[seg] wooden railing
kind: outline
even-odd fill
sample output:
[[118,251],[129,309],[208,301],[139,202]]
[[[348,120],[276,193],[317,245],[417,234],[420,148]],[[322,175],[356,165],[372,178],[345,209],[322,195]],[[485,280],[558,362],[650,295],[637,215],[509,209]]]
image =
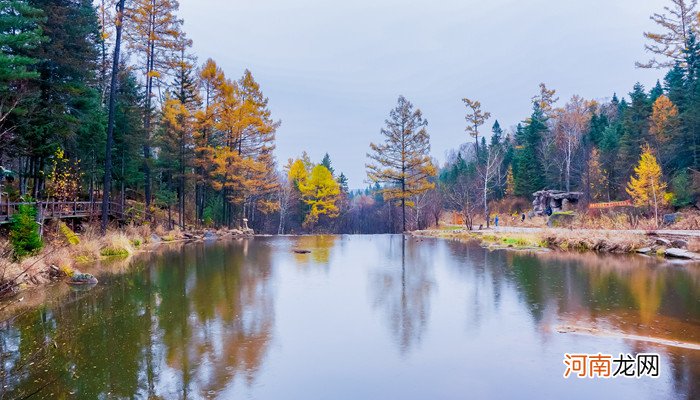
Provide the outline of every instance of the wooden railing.
[[[6,201],[0,204],[0,224],[10,222],[13,214],[15,214],[19,211],[19,207],[24,204],[36,206],[37,212],[37,220],[73,218],[100,218],[102,211],[102,202],[97,201],[41,201],[29,203],[23,202],[12,202]],[[125,210],[122,204],[115,202],[109,202],[109,214],[112,218],[121,220],[138,217],[144,212],[138,210],[132,209]]]

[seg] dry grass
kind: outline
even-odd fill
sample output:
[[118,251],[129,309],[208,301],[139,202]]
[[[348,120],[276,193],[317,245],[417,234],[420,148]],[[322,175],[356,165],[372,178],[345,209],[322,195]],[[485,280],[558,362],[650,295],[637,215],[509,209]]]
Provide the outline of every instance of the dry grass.
[[593,236],[590,232],[583,232],[575,230],[545,230],[539,235],[544,245],[548,247],[574,251],[590,251],[614,253],[629,253],[634,251],[649,244],[649,238],[640,235],[619,233],[621,232],[600,233]]

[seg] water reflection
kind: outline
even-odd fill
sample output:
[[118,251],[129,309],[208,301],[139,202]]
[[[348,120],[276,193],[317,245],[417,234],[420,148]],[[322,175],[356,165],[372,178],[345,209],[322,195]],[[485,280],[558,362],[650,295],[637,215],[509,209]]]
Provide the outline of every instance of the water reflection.
[[69,299],[53,309],[39,309],[6,323],[0,334],[3,358],[1,375],[4,387],[13,388],[11,398],[20,398],[36,392],[47,398],[71,393],[80,398],[93,398],[106,395],[117,398],[198,398],[217,393],[240,376],[246,384],[251,384],[268,348],[274,322],[273,291],[269,281],[271,270],[269,247],[257,245],[243,257],[243,243],[232,242],[225,246],[200,246],[171,251],[139,261],[133,274],[103,278],[92,296],[70,295]]
[[[695,265],[662,263],[652,258],[553,253],[534,254],[487,250],[473,244],[396,236],[335,236],[264,238],[166,248],[136,259],[129,267],[114,265],[115,274],[101,273],[100,284],[87,293],[71,292],[64,284],[56,287],[55,300],[25,310],[0,326],[0,398],[144,398],[159,399],[232,398],[287,398],[380,399],[463,398],[466,392],[477,398],[531,397],[700,398],[700,352],[653,339],[700,344],[700,268]],[[563,352],[596,352],[613,353],[660,352],[663,359],[662,377],[657,380],[566,381],[561,378]],[[291,249],[308,249],[310,254],[295,254]],[[583,330],[562,332],[561,327]]]
[[417,240],[405,239],[401,236],[393,236],[389,241],[384,258],[391,261],[378,267],[370,273],[370,286],[374,296],[373,307],[382,310],[401,353],[407,353],[413,345],[418,345],[427,325],[430,308],[430,296],[436,286],[432,278],[432,265],[428,262],[431,246]]

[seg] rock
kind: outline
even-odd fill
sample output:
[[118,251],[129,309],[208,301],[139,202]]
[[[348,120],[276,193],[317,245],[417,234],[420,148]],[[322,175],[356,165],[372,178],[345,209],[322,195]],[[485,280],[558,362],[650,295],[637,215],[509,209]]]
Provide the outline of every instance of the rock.
[[162,241],[162,240],[159,236],[154,233],[152,233],[150,237],[150,241],[153,243],[161,243]]
[[670,248],[665,250],[665,256],[673,258],[688,259],[700,259],[700,255],[694,253],[687,250],[675,248]]
[[670,240],[662,238],[658,238],[655,240],[655,244],[660,246],[667,247],[672,247],[672,243]]
[[685,240],[680,239],[676,239],[671,242],[673,248],[686,249],[688,245],[688,242]]
[[312,252],[310,250],[298,249],[294,249],[293,252],[297,254],[308,254]]
[[232,232],[232,234],[238,236],[243,234],[243,232],[242,231],[238,229],[234,229]]
[[212,241],[217,240],[219,236],[215,233],[210,231],[208,231],[203,235],[203,239],[206,241]]
[[645,248],[640,248],[635,250],[636,253],[645,254],[647,254],[653,252],[653,249],[649,247],[643,247]]
[[94,285],[98,283],[98,281],[93,275],[85,273],[80,273],[82,274],[76,274],[72,276],[68,282],[69,284],[74,285]]
[[663,223],[666,225],[671,225],[675,223],[680,219],[681,215],[680,213],[676,213],[672,214],[667,214],[663,216]]

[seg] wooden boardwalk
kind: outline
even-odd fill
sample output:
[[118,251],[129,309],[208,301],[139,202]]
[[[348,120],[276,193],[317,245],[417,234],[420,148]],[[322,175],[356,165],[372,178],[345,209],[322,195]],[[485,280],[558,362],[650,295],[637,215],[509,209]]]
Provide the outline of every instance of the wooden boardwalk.
[[[86,201],[82,202],[78,201],[68,202],[44,201],[30,203],[12,202],[6,202],[0,203],[0,224],[10,223],[12,215],[18,212],[20,205],[26,204],[35,206],[37,210],[37,220],[78,218],[79,219],[101,219],[102,205],[101,201]],[[109,213],[110,217],[119,220],[124,220],[128,215],[121,203],[110,202]]]

